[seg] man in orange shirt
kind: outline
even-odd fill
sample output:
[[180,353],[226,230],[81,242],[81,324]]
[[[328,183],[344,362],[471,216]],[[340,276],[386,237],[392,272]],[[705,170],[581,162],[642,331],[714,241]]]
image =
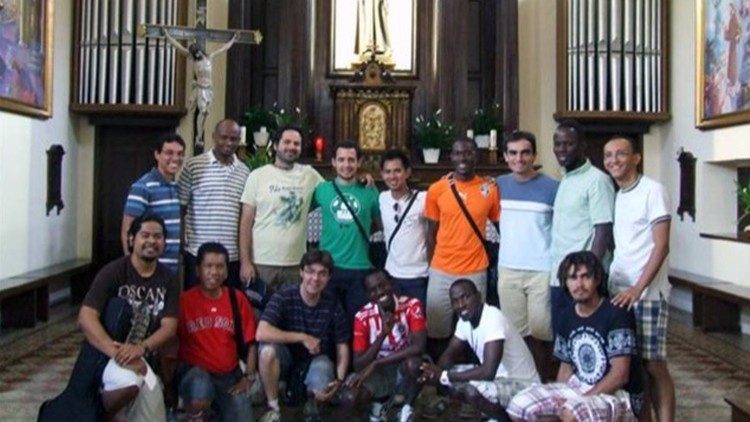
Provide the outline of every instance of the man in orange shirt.
[[[472,139],[458,138],[452,145],[451,155],[454,171],[430,186],[427,193],[424,215],[428,223],[428,232],[426,237],[428,258],[430,265],[427,293],[427,304],[428,336],[436,347],[430,347],[431,353],[440,354],[453,332],[449,288],[454,280],[465,277],[475,283],[484,301],[486,294],[487,277],[486,273],[489,263],[483,240],[488,219],[497,225],[500,214],[499,191],[493,179],[477,176],[475,172],[476,158],[476,145]],[[459,197],[477,230],[475,230],[459,204]]]

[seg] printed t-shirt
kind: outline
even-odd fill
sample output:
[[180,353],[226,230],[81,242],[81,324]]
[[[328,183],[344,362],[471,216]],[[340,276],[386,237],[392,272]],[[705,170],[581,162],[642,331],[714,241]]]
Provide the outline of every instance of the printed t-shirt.
[[263,265],[285,266],[298,265],[306,249],[308,216],[313,192],[317,184],[324,180],[312,166],[295,163],[292,169],[285,170],[269,164],[251,172],[247,179],[241,201],[256,208],[255,220],[253,227],[253,262]]
[[[238,366],[238,361],[246,359],[246,356],[238,357],[235,336],[234,317],[227,287],[222,287],[220,298],[211,298],[207,296],[200,290],[200,286],[195,286],[182,294],[180,298],[180,316],[178,325],[179,351],[178,356],[180,361],[190,365],[199,367],[211,373],[224,374],[231,372]],[[242,292],[232,289],[236,298],[245,342],[250,343],[255,340],[255,322],[252,309],[246,297]]]
[[369,237],[373,220],[380,215],[377,190],[358,183],[347,185],[336,184],[343,194],[347,202],[354,212],[368,235],[368,239],[364,238],[352,215],[333,187],[334,181],[319,184],[314,193],[314,204],[320,207],[322,219],[322,232],[320,242],[320,248],[329,252],[332,256],[335,266],[342,269],[365,270],[373,267],[369,258]]
[[[427,277],[428,273],[428,264],[426,254],[425,223],[422,218],[426,196],[426,192],[415,192],[411,195],[406,195],[398,200],[394,199],[391,191],[384,191],[379,194],[379,205],[383,227],[383,232],[388,252],[385,268],[392,277],[405,279]],[[396,226],[404,220],[389,247],[388,242]],[[416,195],[413,203],[406,216],[404,213],[412,196]]]
[[497,307],[484,303],[478,327],[474,328],[470,322],[459,318],[454,335],[457,339],[467,342],[476,355],[480,363],[484,363],[484,348],[486,343],[499,340],[503,340],[503,356],[494,378],[511,378],[534,382],[540,382],[533,358],[523,339],[515,328]]
[[[378,353],[378,357],[388,356],[409,346],[409,337],[411,333],[422,331],[426,329],[426,321],[423,306],[418,299],[402,296],[396,298],[396,307],[394,314],[396,320],[391,331],[383,342]],[[353,353],[364,353],[382,332],[382,319],[377,304],[371,302],[364,306],[355,316],[353,330]]]
[[[489,264],[484,245],[476,235],[458,204],[450,186],[449,177],[445,177],[429,186],[425,204],[424,216],[433,221],[439,223],[436,246],[431,264],[432,268],[450,274],[470,274],[485,270]],[[498,221],[500,214],[500,195],[494,180],[477,176],[466,182],[455,180],[456,187],[467,209],[484,237],[488,219],[494,222]]]
[[[645,176],[641,176],[633,186],[617,191],[615,202],[615,219],[613,227],[613,232],[615,243],[614,259],[610,268],[610,287],[614,294],[626,290],[635,285],[645,269],[647,263],[654,248],[652,229],[654,225],[660,222],[671,219],[670,211],[669,198],[664,186]],[[660,295],[666,299],[669,295],[671,286],[668,280],[668,261],[665,259],[651,283],[644,292],[642,298],[648,300],[660,300]]]
[[[277,328],[286,331],[303,332],[321,340],[321,353],[335,358],[335,345],[341,343],[349,343],[351,336],[351,329],[348,325],[343,309],[332,293],[323,292],[319,301],[314,307],[308,306],[302,299],[299,286],[289,286],[273,294],[266,307],[261,317],[261,321],[265,321]],[[310,359],[309,352],[300,344],[288,344],[289,348],[295,359]]]
[[585,318],[578,315],[574,304],[570,303],[562,309],[560,315],[559,332],[555,334],[554,356],[562,362],[571,365],[577,378],[589,385],[593,386],[602,380],[611,369],[610,360],[616,357],[627,356],[631,358],[629,382],[624,388],[630,395],[636,414],[642,400],[642,389],[641,364],[637,354],[637,344],[633,312],[614,306],[605,298],[602,303],[594,313]]
[[513,174],[504,175],[497,178],[497,182],[501,196],[501,208],[504,216],[500,221],[500,245],[498,257],[498,266],[516,270],[549,272],[551,265],[551,238],[553,206],[559,182],[539,172],[534,178],[526,181],[518,181]]
[[84,299],[83,304],[103,313],[110,298],[117,297],[126,300],[133,310],[134,320],[141,321],[138,325],[143,324],[147,329],[142,331],[135,337],[129,335],[128,342],[136,344],[149,336],[158,329],[163,317],[178,317],[179,297],[180,288],[177,278],[165,266],[158,264],[154,273],[148,277],[141,277],[132,265],[130,256],[124,256],[104,266],[96,276],[89,290]]

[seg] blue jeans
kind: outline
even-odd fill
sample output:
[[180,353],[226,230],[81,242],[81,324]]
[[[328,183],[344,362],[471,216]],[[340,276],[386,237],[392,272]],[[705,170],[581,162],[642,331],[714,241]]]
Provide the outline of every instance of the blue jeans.
[[235,395],[229,394],[228,390],[239,381],[243,375],[239,367],[230,373],[222,374],[212,374],[199,367],[182,364],[177,372],[179,396],[187,403],[193,400],[204,400],[212,402],[214,408],[218,410],[222,421],[244,421],[253,420],[252,410],[249,392]]
[[369,302],[364,289],[364,278],[373,270],[367,269],[363,270],[345,269],[334,267],[330,280],[326,288],[327,291],[331,291],[340,302],[344,309],[348,319],[348,326],[352,327],[355,314],[366,304]]
[[410,278],[398,278],[394,277],[392,278],[398,294],[401,295],[417,298],[422,303],[423,307],[426,306],[427,288],[428,277]]

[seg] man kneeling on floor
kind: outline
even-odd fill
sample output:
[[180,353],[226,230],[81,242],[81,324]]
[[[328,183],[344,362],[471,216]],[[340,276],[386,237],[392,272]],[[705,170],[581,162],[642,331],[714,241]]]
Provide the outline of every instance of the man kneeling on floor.
[[[160,382],[145,359],[175,334],[177,324],[179,285],[177,280],[168,268],[157,262],[165,247],[166,229],[163,221],[159,216],[147,215],[134,219],[127,234],[130,254],[108,264],[97,274],[79,312],[78,321],[88,343],[110,358],[103,371],[101,379],[102,390],[101,397],[107,420],[150,421],[164,421],[166,414]],[[106,329],[102,321],[102,316],[109,327],[113,315],[132,314],[131,324],[124,340],[117,334]],[[121,320],[113,325],[123,325]]]
[[346,388],[342,396],[345,405],[353,406],[373,402],[369,421],[374,422],[384,421],[384,403],[398,393],[404,398],[404,404],[399,415],[399,421],[405,422],[413,420],[413,404],[419,391],[417,380],[420,372],[421,357],[425,350],[426,340],[426,323],[422,304],[418,299],[395,295],[391,278],[381,270],[368,274],[365,280],[365,288],[369,301],[355,316],[353,331],[353,367],[356,372],[348,377],[345,384]]
[[[470,279],[457,279],[450,287],[449,294],[452,308],[459,318],[454,334],[447,348],[440,357],[437,365],[426,363],[422,364],[422,373],[419,380],[436,386],[462,401],[472,405],[492,420],[508,420],[505,408],[513,396],[520,391],[540,381],[532,356],[523,339],[515,328],[497,307],[483,303],[479,291]],[[479,366],[469,365],[452,365],[468,344],[479,362]]]
[[517,394],[508,406],[508,412],[514,420],[531,421],[555,415],[565,421],[632,421],[640,412],[643,398],[641,380],[641,367],[637,356],[635,322],[633,312],[617,307],[604,297],[604,271],[597,257],[589,250],[568,254],[560,265],[557,277],[566,294],[573,298],[573,302],[561,309],[559,331],[555,334],[554,354],[561,362],[556,383],[534,386]]
[[[201,245],[197,252],[196,272],[199,284],[183,293],[180,299],[180,316],[178,328],[180,365],[177,370],[178,391],[187,408],[189,421],[209,421],[212,402],[224,422],[253,420],[249,391],[256,375],[255,322],[252,309],[244,293],[224,285],[228,277],[228,251],[221,243],[208,242]],[[240,359],[246,359],[246,369],[244,374],[239,364]]]
[[[261,418],[263,422],[280,421],[279,399],[279,380],[286,380],[286,399],[293,403],[307,399],[304,410],[306,421],[319,421],[317,402],[327,402],[337,394],[346,376],[350,358],[348,344],[352,333],[342,307],[332,293],[324,292],[334,266],[331,256],[327,251],[311,250],[303,255],[300,265],[301,282],[299,286],[290,286],[276,292],[267,304],[258,327],[256,336],[259,343],[259,371],[270,410]],[[335,367],[332,359],[335,355]]]

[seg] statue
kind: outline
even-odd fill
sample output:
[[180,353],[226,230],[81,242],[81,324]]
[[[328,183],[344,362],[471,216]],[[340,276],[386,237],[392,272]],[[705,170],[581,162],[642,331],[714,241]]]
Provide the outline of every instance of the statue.
[[390,40],[391,37],[389,25],[389,0],[357,0],[357,17],[354,52],[364,61],[368,58],[368,53],[374,53],[384,62],[389,64],[392,60],[392,54]]
[[182,45],[166,30],[162,28],[161,33],[173,47],[193,61],[193,70],[194,74],[193,89],[187,106],[190,111],[197,109],[195,141],[195,146],[202,150],[204,143],[204,129],[209,109],[213,101],[214,96],[212,80],[212,61],[215,56],[222,53],[230,48],[238,39],[240,34],[236,32],[230,40],[213,52],[207,55],[197,43],[192,43],[186,48]]

